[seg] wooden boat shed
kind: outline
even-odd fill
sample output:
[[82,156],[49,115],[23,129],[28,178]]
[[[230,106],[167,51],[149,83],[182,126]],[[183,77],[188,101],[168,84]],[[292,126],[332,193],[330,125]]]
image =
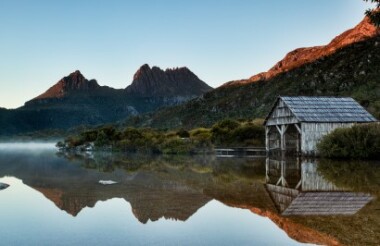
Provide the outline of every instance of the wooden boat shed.
[[376,122],[377,120],[352,98],[342,97],[289,97],[279,96],[276,101],[270,112],[266,118],[264,123],[266,130],[266,149],[268,153],[274,150],[279,150],[283,152],[292,152],[308,156],[317,155],[316,145],[322,137],[337,128],[346,127],[350,127],[356,123],[365,123]]

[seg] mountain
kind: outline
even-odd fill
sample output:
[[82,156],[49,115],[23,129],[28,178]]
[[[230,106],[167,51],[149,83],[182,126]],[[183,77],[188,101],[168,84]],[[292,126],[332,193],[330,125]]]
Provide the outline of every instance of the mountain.
[[348,30],[334,38],[330,43],[324,46],[319,46],[303,48],[299,48],[292,51],[287,54],[284,59],[275,64],[269,71],[257,74],[253,76],[246,80],[235,81],[229,82],[225,85],[245,83],[249,83],[256,82],[262,80],[268,80],[272,78],[281,73],[287,72],[293,69],[300,67],[305,64],[313,62],[323,57],[330,55],[334,53],[338,50],[349,45],[362,41],[375,36],[379,34],[379,30],[373,25],[371,23],[368,17],[365,17],[357,26],[353,28]]
[[105,86],[100,86],[96,80],[88,80],[82,75],[80,71],[76,71],[61,79],[44,93],[25,103],[23,107],[13,110],[0,109],[0,135],[10,135],[25,132],[48,129],[66,129],[80,125],[92,125],[103,124],[120,120],[132,116],[157,110],[159,108],[176,105],[180,104],[201,95],[206,92],[212,89],[187,68],[168,69],[164,71],[157,67],[150,68],[148,65],[143,65],[135,74],[132,84],[124,89],[116,89]]
[[157,67],[150,68],[149,65],[145,64],[135,73],[132,84],[126,88],[126,93],[147,97],[163,97],[172,96],[193,97],[202,94],[211,90],[212,88],[202,81],[193,73],[189,69],[185,67],[173,69],[167,69],[164,71]]
[[226,118],[264,118],[270,109],[278,95],[300,96],[351,96],[359,102],[376,117],[380,118],[380,39],[379,32],[365,18],[359,25],[339,36],[326,46],[299,49],[291,52],[273,68],[266,73],[253,76],[249,79],[230,82],[220,87],[182,105],[161,110],[151,115],[139,116],[139,120],[134,119],[127,122],[126,125],[136,125],[134,122],[140,122],[138,125],[168,128],[191,128],[199,126],[210,126],[219,120]]
[[35,98],[36,99],[57,98],[61,98],[69,94],[70,92],[75,91],[92,91],[97,89],[100,87],[97,82],[96,80],[88,80],[81,74],[79,70],[78,70],[68,76],[63,78],[59,81],[53,86],[44,93]]
[[118,90],[104,86],[100,86],[93,80],[88,80],[76,72],[61,80],[46,92],[16,110],[0,110],[0,135],[51,128],[65,129],[82,124],[99,124],[118,121],[129,117],[125,124],[131,126],[145,126],[161,128],[191,128],[199,126],[210,126],[219,120],[226,118],[250,118],[265,117],[278,95],[301,96],[350,96],[357,100],[376,117],[380,118],[380,40],[379,31],[365,18],[360,24],[333,39],[330,43],[324,46],[297,49],[291,52],[266,73],[255,75],[248,79],[229,82],[214,90],[209,87],[186,68],[169,69],[164,71],[156,67],[142,66],[136,73],[130,86]]

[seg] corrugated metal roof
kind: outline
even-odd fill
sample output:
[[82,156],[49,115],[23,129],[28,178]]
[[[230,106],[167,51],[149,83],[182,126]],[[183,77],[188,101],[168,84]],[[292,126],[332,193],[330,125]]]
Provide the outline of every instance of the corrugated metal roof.
[[283,100],[296,117],[300,122],[371,122],[378,121],[369,113],[357,102],[354,99],[347,97],[291,97],[283,96],[285,97],[279,97],[279,99]]

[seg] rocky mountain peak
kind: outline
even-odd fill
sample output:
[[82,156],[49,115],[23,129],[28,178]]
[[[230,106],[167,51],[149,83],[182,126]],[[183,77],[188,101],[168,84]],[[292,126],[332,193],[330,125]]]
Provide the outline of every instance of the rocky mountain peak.
[[138,79],[142,76],[143,76],[151,71],[151,69],[149,65],[147,64],[145,64],[141,66],[136,72],[133,77],[133,80],[137,80]]
[[303,48],[299,48],[292,51],[288,53],[285,57],[266,72],[260,73],[251,77],[247,80],[233,81],[224,85],[229,85],[249,83],[256,82],[262,80],[268,80],[272,78],[281,73],[286,72],[301,66],[305,64],[313,62],[321,58],[332,54],[338,50],[354,43],[362,41],[380,34],[379,29],[374,26],[370,21],[368,17],[365,17],[358,25],[353,28],[346,31],[341,34],[333,39],[329,44],[323,46],[319,46]]
[[76,71],[58,81],[55,85],[50,88],[45,92],[34,99],[36,99],[60,98],[71,92],[76,91],[90,91],[96,89],[100,87],[96,81],[97,80],[87,80],[78,69]]
[[126,93],[142,96],[156,96],[160,97],[175,96],[198,96],[212,89],[211,87],[201,80],[192,72],[187,67],[169,69],[163,70],[156,66],[151,67],[147,64],[142,65],[134,75],[132,84],[126,88]]

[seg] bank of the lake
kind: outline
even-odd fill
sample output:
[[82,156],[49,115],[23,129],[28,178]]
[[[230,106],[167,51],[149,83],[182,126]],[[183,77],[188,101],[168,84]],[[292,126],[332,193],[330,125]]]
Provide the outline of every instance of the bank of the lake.
[[170,130],[163,130],[148,128],[120,128],[110,125],[84,131],[79,134],[74,135],[67,138],[63,141],[57,143],[57,147],[62,150],[71,151],[90,151],[103,150],[125,152],[132,152],[162,154],[182,154],[209,153],[213,152],[215,146],[232,147],[232,146],[247,147],[263,147],[265,140],[264,128],[262,124],[263,120],[254,120],[250,121],[246,120],[239,121],[227,119],[217,123],[210,128],[199,128],[188,130],[184,129]]

